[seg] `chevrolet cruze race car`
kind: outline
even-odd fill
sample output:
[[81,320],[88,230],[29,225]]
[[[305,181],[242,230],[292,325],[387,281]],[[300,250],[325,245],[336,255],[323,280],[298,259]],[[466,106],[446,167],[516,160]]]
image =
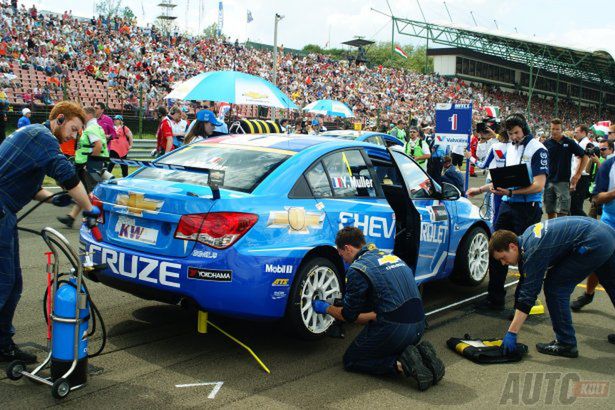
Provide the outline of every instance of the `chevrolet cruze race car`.
[[471,286],[480,283],[487,273],[489,225],[479,217],[479,211],[451,185],[437,186],[414,161],[401,152],[366,143],[313,136],[278,135],[233,135],[210,139],[180,148],[136,171],[128,177],[99,184],[91,195],[93,203],[102,209],[99,225],[103,241],[97,242],[85,227],[80,232],[81,242],[96,264],[107,264],[105,269],[90,274],[91,278],[141,297],[175,303],[190,301],[203,310],[236,317],[259,319],[285,318],[288,325],[304,338],[315,338],[324,334],[334,319],[314,313],[311,302],[314,298],[333,300],[343,292],[345,266],[335,248],[334,237],[341,227],[354,226],[362,229],[368,241],[404,260],[412,268],[419,283],[448,277]]

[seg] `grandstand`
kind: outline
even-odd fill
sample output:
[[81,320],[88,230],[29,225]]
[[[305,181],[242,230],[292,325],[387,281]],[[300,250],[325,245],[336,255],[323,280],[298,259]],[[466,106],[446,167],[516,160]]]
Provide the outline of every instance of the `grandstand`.
[[[0,45],[0,70],[16,78],[4,89],[15,110],[27,105],[38,111],[46,111],[54,101],[69,98],[88,104],[103,100],[112,112],[121,112],[126,118],[141,112],[148,118],[158,104],[165,104],[164,97],[175,83],[207,71],[235,69],[271,80],[271,48],[258,44],[247,44],[237,47],[221,38],[184,37],[176,34],[165,35],[153,28],[137,26],[136,21],[119,18],[107,19],[100,17],[93,19],[76,18],[69,14],[40,13],[35,17],[22,6],[16,16],[7,4],[0,4],[0,29],[7,33]],[[301,107],[317,99],[333,99],[342,101],[351,107],[360,122],[385,126],[399,119],[414,118],[424,125],[433,123],[435,103],[455,101],[465,103],[473,102],[477,108],[490,105],[499,105],[503,112],[526,110],[529,99],[519,93],[548,95],[548,90],[542,90],[541,79],[546,75],[543,67],[536,82],[536,70],[530,70],[527,84],[538,84],[523,91],[525,76],[520,62],[504,64],[495,53],[483,52],[480,57],[469,47],[457,47],[458,54],[442,55],[444,59],[454,55],[455,64],[436,64],[442,75],[417,73],[390,68],[358,66],[322,55],[301,53],[296,50],[282,50],[278,67],[278,86]],[[607,65],[601,106],[597,107],[591,94],[583,93],[588,99],[581,104],[575,104],[575,74],[562,71],[560,82],[566,85],[571,97],[532,100],[530,121],[534,126],[543,127],[556,112],[563,118],[565,127],[569,128],[580,121],[587,123],[613,118],[612,92],[607,79],[612,65]],[[268,111],[255,106],[234,107],[234,112],[241,117],[268,117]],[[487,65],[476,70],[476,61],[499,66],[497,73]],[[284,114],[300,120],[305,115],[300,110]],[[464,68],[473,66],[462,59],[469,57],[475,62],[472,74]],[[430,27],[432,44],[441,41],[433,35],[434,27]],[[589,78],[584,80],[583,89],[588,88]]]
[[393,24],[399,34],[421,38],[445,48],[429,48],[426,53],[434,58],[434,71],[443,76],[460,78],[470,81],[497,86],[503,91],[520,93],[527,96],[527,109],[529,113],[532,96],[539,95],[554,101],[553,115],[558,116],[561,99],[578,106],[580,119],[580,110],[581,106],[593,108],[600,116],[615,107],[615,61],[609,51],[599,50],[584,50],[568,47],[543,43],[517,35],[505,35],[496,31],[443,23],[437,24],[399,18],[392,16]]

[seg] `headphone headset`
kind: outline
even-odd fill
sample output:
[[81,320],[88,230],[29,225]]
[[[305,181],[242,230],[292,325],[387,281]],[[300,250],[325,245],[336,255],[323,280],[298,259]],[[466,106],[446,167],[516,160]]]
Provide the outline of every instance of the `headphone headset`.
[[[509,115],[505,120],[505,125],[509,120],[513,120],[515,119],[521,123],[520,127],[521,126],[524,137],[531,134],[531,131],[526,119],[523,115],[518,113],[516,113]],[[514,145],[518,145],[517,144],[513,142]]]
[[58,125],[62,125],[64,123],[65,119],[64,115],[62,114],[58,115],[58,116],[56,120]]

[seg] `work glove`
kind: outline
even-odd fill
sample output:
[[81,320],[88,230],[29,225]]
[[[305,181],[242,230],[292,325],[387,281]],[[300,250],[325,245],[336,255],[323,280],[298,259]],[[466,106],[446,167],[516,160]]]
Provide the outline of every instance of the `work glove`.
[[320,314],[327,314],[327,309],[330,305],[331,304],[325,301],[316,299],[312,301],[312,306],[314,310],[315,311]]
[[53,205],[60,207],[65,207],[71,205],[72,201],[72,199],[69,194],[65,193],[61,194],[53,197],[51,201]]
[[510,354],[516,352],[517,348],[517,334],[512,332],[508,331],[502,340],[501,348],[504,354]]
[[97,219],[99,215],[100,217],[100,210],[97,206],[93,206],[91,211],[83,211],[83,217],[85,218],[84,223],[84,225],[90,229],[91,229],[97,225]]

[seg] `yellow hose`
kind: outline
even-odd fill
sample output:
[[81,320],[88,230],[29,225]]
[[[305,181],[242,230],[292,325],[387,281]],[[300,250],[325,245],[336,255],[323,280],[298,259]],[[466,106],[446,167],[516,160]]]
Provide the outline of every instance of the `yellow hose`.
[[223,334],[235,342],[248,351],[263,369],[269,374],[271,373],[267,366],[262,362],[258,356],[254,353],[252,349],[231,335],[207,319],[207,323],[215,328]]

